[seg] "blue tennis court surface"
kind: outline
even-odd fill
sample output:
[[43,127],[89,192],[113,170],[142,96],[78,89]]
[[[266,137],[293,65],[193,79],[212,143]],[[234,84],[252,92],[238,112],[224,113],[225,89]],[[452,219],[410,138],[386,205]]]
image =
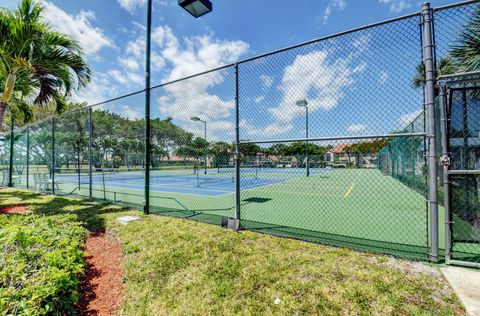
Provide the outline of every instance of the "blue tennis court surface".
[[[192,195],[213,196],[220,196],[235,193],[235,188],[233,174],[228,170],[224,172],[217,172],[210,169],[206,175],[200,169],[196,175],[186,170],[176,170],[172,172],[155,171],[151,173],[150,186],[150,192],[156,192],[175,193]],[[305,174],[305,169],[297,168],[280,169],[274,168],[259,168],[254,171],[250,170],[242,171],[242,176],[240,182],[240,186],[242,190],[252,189],[283,182],[292,179],[292,176]],[[92,182],[93,186],[102,188],[103,186],[107,190],[114,188],[125,189],[140,190],[144,190],[144,180],[142,171],[133,171],[128,172],[112,172],[102,173],[94,172],[92,175]],[[74,185],[79,183],[83,186],[88,185],[89,181],[89,175],[84,173],[79,176],[71,174],[67,175],[57,174],[56,179],[61,183]],[[310,174],[313,176],[332,171],[327,169],[311,169]]]

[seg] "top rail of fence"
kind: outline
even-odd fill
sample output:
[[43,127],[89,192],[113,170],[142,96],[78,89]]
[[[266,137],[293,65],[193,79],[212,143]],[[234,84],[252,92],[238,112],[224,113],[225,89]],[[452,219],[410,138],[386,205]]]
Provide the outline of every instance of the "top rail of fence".
[[366,139],[372,139],[395,138],[420,137],[426,136],[426,133],[397,133],[395,134],[380,134],[358,135],[346,135],[326,137],[304,138],[286,139],[264,140],[244,140],[239,142],[242,144],[256,144],[277,143],[281,143],[302,142],[311,141],[309,142],[320,141],[343,140]]
[[464,1],[446,5],[437,7],[432,7],[432,10],[435,11],[440,11],[448,9],[453,9],[451,8],[459,7],[476,3],[480,2],[480,0],[467,0],[469,1]]

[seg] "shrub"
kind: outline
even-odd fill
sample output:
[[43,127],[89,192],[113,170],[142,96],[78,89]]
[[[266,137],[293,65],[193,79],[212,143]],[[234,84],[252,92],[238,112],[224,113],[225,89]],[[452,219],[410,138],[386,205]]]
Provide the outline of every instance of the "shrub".
[[78,301],[77,289],[79,284],[79,277],[83,271],[84,263],[84,255],[83,248],[86,235],[86,230],[75,221],[72,215],[61,215],[53,217],[32,215],[25,216],[19,215],[0,215],[0,310],[5,315],[58,315],[73,312],[73,304]]

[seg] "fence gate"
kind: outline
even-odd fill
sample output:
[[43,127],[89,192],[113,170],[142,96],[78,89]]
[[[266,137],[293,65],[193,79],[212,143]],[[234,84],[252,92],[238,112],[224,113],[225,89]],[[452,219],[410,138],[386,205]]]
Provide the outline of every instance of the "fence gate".
[[440,174],[443,173],[445,214],[446,263],[480,267],[480,72],[453,76],[444,76],[445,81],[440,81],[440,93],[439,112],[441,120],[442,134],[442,157],[443,169]]

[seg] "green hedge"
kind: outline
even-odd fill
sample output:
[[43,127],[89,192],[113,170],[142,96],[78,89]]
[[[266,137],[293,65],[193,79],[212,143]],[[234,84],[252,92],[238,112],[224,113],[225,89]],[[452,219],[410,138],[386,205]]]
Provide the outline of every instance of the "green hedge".
[[83,273],[84,263],[84,256],[83,247],[87,231],[76,222],[73,215],[61,215],[53,217],[33,215],[0,215],[0,315],[61,315],[73,312],[73,304],[78,301],[77,289],[79,284],[79,276]]

